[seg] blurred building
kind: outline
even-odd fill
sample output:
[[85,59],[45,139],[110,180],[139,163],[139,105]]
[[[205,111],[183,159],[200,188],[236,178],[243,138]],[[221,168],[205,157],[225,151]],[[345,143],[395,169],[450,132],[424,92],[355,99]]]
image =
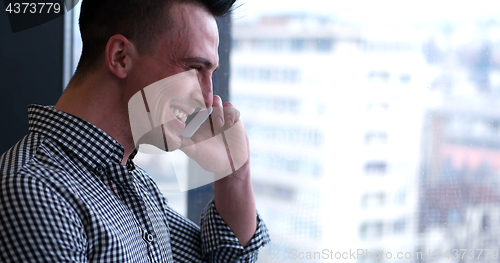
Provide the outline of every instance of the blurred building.
[[[498,249],[500,230],[500,192],[499,188],[500,172],[500,110],[498,103],[500,96],[500,34],[500,23],[493,19],[484,19],[471,24],[457,25],[448,25],[434,32],[433,37],[426,43],[426,58],[436,71],[429,87],[436,95],[437,101],[426,113],[424,129],[420,199],[419,242],[423,250],[439,250],[442,255],[449,254],[450,258],[431,259],[432,262],[444,261],[451,262],[498,262],[498,250],[492,252],[487,259],[487,252],[480,249]],[[463,256],[465,248],[475,250]],[[459,252],[460,257],[455,257],[453,249]]]
[[[416,31],[369,30],[323,17],[303,15],[264,17],[256,21],[243,23],[236,20],[233,27],[232,71],[230,89],[233,102],[239,108],[250,139],[252,174],[258,207],[270,230],[273,241],[260,255],[261,262],[297,262],[291,251],[315,252],[327,249],[338,253],[358,248],[374,251],[415,251],[418,217],[418,180],[422,124],[426,103],[425,96],[428,84],[428,64],[423,53],[423,36]],[[358,259],[353,261],[365,262],[385,260]]]
[[[434,128],[427,129],[424,168],[421,181],[422,191],[420,206],[421,212],[421,218],[419,225],[422,247],[432,248],[433,244],[430,240],[441,240],[439,249],[444,252],[462,248],[498,249],[500,242],[500,133],[498,128],[500,124],[500,108],[494,96],[479,95],[467,98],[446,98],[442,105],[429,111],[427,118],[427,125]],[[454,259],[454,262],[476,262],[480,252],[475,251],[475,258]],[[492,253],[487,260],[484,253],[480,261],[489,262],[497,262]]]

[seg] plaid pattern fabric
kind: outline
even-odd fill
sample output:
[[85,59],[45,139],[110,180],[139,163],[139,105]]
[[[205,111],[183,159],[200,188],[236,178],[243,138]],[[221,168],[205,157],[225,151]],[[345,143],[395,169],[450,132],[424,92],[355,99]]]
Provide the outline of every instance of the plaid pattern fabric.
[[265,224],[257,213],[258,228],[247,246],[242,247],[233,233],[216,211],[213,200],[206,207],[201,218],[201,228],[172,209],[146,172],[129,160],[127,165],[120,165],[124,152],[123,147],[114,139],[98,128],[83,120],[50,107],[32,105],[28,107],[30,133],[0,157],[0,262],[253,262],[257,260],[258,250],[270,241]]

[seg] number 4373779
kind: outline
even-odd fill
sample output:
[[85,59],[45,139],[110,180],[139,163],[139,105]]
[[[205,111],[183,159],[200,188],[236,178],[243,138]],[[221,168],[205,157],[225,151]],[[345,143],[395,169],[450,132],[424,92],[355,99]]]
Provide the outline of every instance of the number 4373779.
[[484,258],[482,259],[497,259],[499,255],[498,254],[498,250],[496,249],[453,249],[452,251],[448,250],[444,253],[443,257],[448,258],[458,259],[458,258],[462,259],[466,258],[471,259],[477,258],[476,259]]
[[61,7],[59,3],[9,3],[9,4],[6,8],[6,12],[18,14],[19,13],[52,13],[57,13],[61,12]]

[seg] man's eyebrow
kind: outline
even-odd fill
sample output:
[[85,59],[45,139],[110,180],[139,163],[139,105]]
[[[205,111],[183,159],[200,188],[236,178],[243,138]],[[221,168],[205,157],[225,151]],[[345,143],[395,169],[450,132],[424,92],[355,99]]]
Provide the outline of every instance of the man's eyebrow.
[[[212,69],[214,66],[214,64],[207,59],[202,57],[190,57],[182,59],[184,62],[191,63],[198,63],[202,64],[208,69]],[[216,71],[218,68],[218,67],[214,70]]]

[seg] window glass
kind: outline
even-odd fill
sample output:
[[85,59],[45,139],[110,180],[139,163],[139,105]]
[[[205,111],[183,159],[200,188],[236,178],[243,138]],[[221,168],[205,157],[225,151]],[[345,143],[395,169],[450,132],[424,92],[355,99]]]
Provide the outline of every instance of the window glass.
[[[245,1],[233,13],[231,72],[230,90],[233,104],[240,109],[250,139],[252,175],[258,208],[270,231],[272,243],[261,251],[258,262],[319,262],[335,259],[335,253],[360,249],[364,255],[342,259],[352,262],[493,261],[498,260],[498,250],[479,255],[480,249],[498,249],[500,225],[500,192],[498,175],[500,171],[500,109],[498,102],[500,90],[500,12],[489,1],[460,2],[444,0],[430,1],[363,0],[344,1],[313,0],[309,1]],[[474,250],[468,259],[455,258],[453,249]],[[429,253],[439,250],[438,258]]]

